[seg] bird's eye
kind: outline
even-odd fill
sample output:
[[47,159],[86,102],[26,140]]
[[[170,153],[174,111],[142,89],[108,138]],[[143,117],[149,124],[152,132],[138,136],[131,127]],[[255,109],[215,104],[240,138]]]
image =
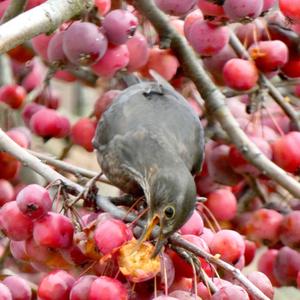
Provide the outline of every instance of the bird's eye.
[[164,213],[167,219],[169,219],[173,218],[175,214],[175,209],[171,206],[169,206],[165,208]]

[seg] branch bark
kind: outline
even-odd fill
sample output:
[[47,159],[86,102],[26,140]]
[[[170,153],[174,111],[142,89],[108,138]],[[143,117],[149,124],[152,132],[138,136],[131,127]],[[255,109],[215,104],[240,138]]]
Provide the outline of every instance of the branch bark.
[[266,175],[288,190],[292,194],[297,197],[300,197],[300,184],[293,178],[263,155],[256,145],[249,140],[247,136],[239,126],[237,122],[229,110],[225,103],[226,98],[214,84],[200,64],[198,59],[194,52],[188,44],[185,38],[179,35],[176,31],[170,24],[168,17],[159,10],[155,5],[152,0],[135,0],[134,5],[143,15],[149,19],[162,39],[166,37],[171,40],[171,47],[179,60],[187,76],[193,81],[205,102],[210,114],[213,114],[216,119],[221,125],[232,141],[238,148],[244,157]]
[[[99,173],[82,168],[54,158],[44,154],[39,153],[34,151],[28,150],[28,152],[42,161],[42,162],[52,166],[59,169],[67,172],[76,176],[82,176],[90,179],[96,177]],[[104,183],[111,184],[108,179],[107,179],[104,175],[97,180]]]
[[19,15],[0,26],[0,55],[41,33],[49,33],[53,31],[57,28],[64,22],[81,13],[86,7],[85,1],[81,0],[48,0],[48,1],[34,8]]

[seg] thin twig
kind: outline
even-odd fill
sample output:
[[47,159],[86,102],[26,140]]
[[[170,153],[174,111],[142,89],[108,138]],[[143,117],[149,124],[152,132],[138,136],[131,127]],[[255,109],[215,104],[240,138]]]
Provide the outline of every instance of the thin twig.
[[[56,159],[47,155],[43,154],[30,150],[27,151],[38,158],[43,162],[56,168],[75,175],[76,176],[82,176],[88,178],[93,178],[97,176],[98,174],[97,172],[91,171],[81,167],[75,166],[69,163],[59,160]],[[97,180],[99,181],[108,184],[110,184],[109,180],[104,176],[102,176]]]

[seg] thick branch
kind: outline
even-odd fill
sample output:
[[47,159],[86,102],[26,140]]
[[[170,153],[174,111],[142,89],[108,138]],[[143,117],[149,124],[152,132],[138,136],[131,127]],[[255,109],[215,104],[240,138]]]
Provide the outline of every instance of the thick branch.
[[79,14],[85,7],[85,1],[81,0],[48,0],[48,1],[34,8],[19,15],[0,26],[0,54],[1,54],[11,49],[41,33],[48,33],[53,31],[64,22]]
[[300,197],[300,185],[295,179],[291,177],[284,171],[264,156],[255,144],[251,142],[247,136],[239,126],[237,122],[225,104],[225,97],[215,85],[200,64],[194,52],[188,44],[184,37],[180,36],[170,24],[169,19],[154,5],[153,0],[136,0],[134,3],[138,10],[149,19],[161,37],[168,36],[171,40],[171,48],[179,59],[187,77],[189,77],[195,84],[202,97],[205,101],[209,112],[217,119],[232,141],[238,148],[245,158],[260,170],[266,175],[275,181],[280,184],[296,197]]

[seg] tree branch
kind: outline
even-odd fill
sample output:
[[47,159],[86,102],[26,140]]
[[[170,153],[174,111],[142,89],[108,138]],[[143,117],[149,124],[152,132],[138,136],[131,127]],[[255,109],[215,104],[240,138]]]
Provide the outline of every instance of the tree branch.
[[21,147],[17,144],[5,134],[3,130],[0,127],[0,149],[12,155],[24,165],[30,168],[46,179],[49,182],[61,181],[64,184],[71,190],[75,192],[80,193],[84,188],[78,184],[77,184],[63,176],[54,170],[50,167],[44,164],[36,157],[32,155],[25,149]]
[[300,185],[297,181],[276,165],[264,156],[255,144],[251,142],[247,136],[239,126],[237,122],[227,107],[225,103],[226,98],[220,91],[212,81],[200,64],[197,57],[194,52],[188,44],[185,38],[179,35],[176,31],[170,24],[169,19],[154,5],[153,0],[137,0],[133,3],[141,13],[148,18],[162,38],[166,36],[171,39],[171,47],[179,60],[187,76],[193,81],[205,102],[208,109],[209,113],[213,114],[216,119],[221,125],[232,141],[238,148],[244,157],[266,175],[281,185],[296,197],[300,197]]
[[[88,178],[93,178],[97,176],[98,174],[97,172],[91,171],[68,163],[54,158],[47,155],[43,154],[30,150],[28,150],[28,152],[42,161],[42,162],[52,166],[59,169],[67,172],[76,176],[82,176]],[[104,176],[103,176],[98,179],[97,180],[104,183],[111,184],[108,179]]]
[[36,7],[19,15],[0,26],[0,55],[41,33],[49,33],[53,31],[57,28],[64,22],[79,14],[85,9],[85,1],[79,0],[48,0],[48,1]]

